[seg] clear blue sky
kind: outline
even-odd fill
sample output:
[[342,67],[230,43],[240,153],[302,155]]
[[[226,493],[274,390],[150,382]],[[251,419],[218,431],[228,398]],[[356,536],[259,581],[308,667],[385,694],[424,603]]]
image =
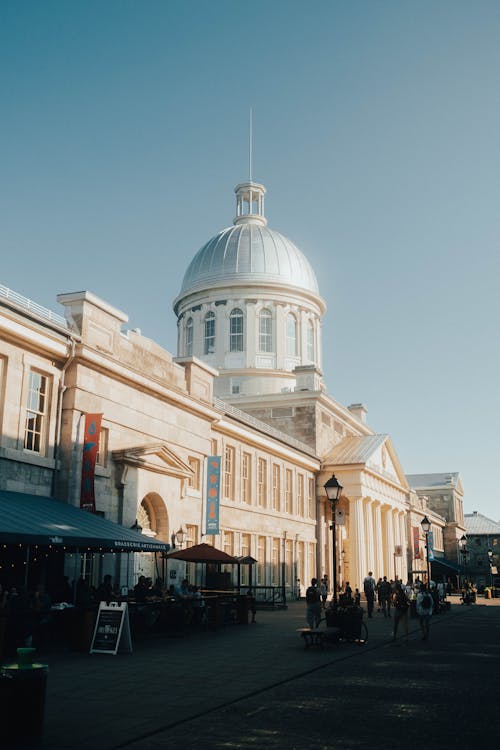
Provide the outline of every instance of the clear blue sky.
[[500,8],[498,0],[336,1],[253,0],[104,2],[2,0],[0,7],[1,163],[0,230],[0,282],[58,312],[56,293],[88,289],[129,314],[130,324],[176,353],[176,323],[171,306],[190,258],[214,233],[231,224],[234,214],[234,185],[248,177],[248,111],[254,109],[254,178],[267,186],[266,211],[270,226],[291,238],[311,260],[329,308],[323,326],[325,379],[330,393],[343,404],[361,401],[368,407],[368,422],[377,432],[390,433],[406,473],[460,471],[465,487],[465,507],[499,520],[498,441],[499,398]]

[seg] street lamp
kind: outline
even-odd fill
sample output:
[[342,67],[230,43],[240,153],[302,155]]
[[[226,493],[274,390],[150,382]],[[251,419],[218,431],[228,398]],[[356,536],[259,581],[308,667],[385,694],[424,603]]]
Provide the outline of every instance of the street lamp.
[[331,504],[332,518],[332,523],[331,527],[332,531],[333,567],[333,605],[336,610],[337,604],[337,585],[336,562],[336,519],[335,515],[336,511],[336,504],[340,498],[343,487],[332,473],[332,477],[325,483],[324,487],[327,497]]
[[493,573],[492,569],[493,565],[493,551],[490,547],[487,552],[489,564],[490,572],[490,586],[492,589],[493,585]]
[[421,522],[421,527],[425,535],[426,550],[427,564],[427,586],[430,586],[430,582],[431,578],[430,573],[429,543],[429,534],[431,527],[431,523],[426,515]]
[[181,526],[175,535],[176,541],[180,548],[181,550],[187,535],[186,533]]
[[467,575],[466,571],[467,567],[467,555],[470,553],[467,549],[467,538],[465,534],[459,539],[458,543],[463,559],[464,573],[464,577],[467,581]]

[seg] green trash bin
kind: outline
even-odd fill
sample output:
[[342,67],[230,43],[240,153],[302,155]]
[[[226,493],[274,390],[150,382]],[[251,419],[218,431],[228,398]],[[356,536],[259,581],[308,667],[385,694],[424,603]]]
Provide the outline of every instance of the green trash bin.
[[26,666],[15,664],[11,664],[0,667],[0,703],[5,711],[5,716],[10,717],[3,727],[4,736],[12,743],[19,743],[41,739],[43,730],[48,665],[35,663]]

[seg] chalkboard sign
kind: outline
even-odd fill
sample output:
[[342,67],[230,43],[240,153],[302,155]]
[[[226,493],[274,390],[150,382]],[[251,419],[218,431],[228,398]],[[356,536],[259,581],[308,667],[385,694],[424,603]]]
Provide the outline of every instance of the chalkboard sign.
[[123,651],[132,652],[132,648],[127,603],[108,602],[110,603],[101,602],[99,608],[90,651],[90,653],[110,653],[116,655],[118,651],[123,652]]

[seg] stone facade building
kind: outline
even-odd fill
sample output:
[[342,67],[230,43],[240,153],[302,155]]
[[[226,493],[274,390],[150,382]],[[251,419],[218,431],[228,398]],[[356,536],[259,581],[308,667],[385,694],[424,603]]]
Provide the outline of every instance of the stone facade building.
[[[437,549],[447,554],[448,536],[463,527],[462,492],[458,479],[446,494],[417,486],[405,475],[389,434],[376,434],[366,422],[366,408],[360,403],[344,407],[326,392],[321,373],[321,318],[325,309],[311,265],[289,239],[269,228],[264,215],[264,186],[249,181],[237,186],[235,225],[221,231],[200,249],[189,265],[174,305],[178,328],[178,351],[175,357],[135,330],[126,330],[127,315],[88,291],[58,295],[64,315],[55,314],[0,286],[0,489],[55,497],[78,507],[81,487],[84,415],[102,414],[95,482],[96,510],[128,528],[137,520],[146,535],[170,542],[180,527],[187,532],[188,545],[208,540],[233,555],[254,556],[258,585],[286,584],[293,591],[299,578],[302,590],[312,576],[333,575],[332,510],[322,487],[334,472],[342,486],[335,540],[337,579],[357,587],[370,569],[377,576],[407,578],[417,562],[412,526],[431,509]],[[207,457],[216,455],[222,458],[220,534],[207,537],[205,523]],[[158,572],[151,554],[136,555],[133,571],[120,559],[115,559],[113,574],[128,583],[141,571]],[[100,576],[107,559],[93,575]]]

